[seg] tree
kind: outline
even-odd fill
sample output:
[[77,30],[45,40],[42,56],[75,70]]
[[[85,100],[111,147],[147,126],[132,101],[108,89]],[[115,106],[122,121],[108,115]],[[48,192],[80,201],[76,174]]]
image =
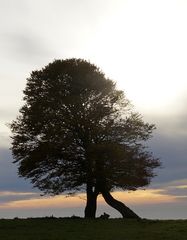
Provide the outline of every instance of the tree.
[[85,211],[85,217],[95,218],[97,203],[97,196],[101,193],[107,203],[119,211],[123,217],[132,218],[138,218],[138,216],[124,204],[113,198],[110,192],[115,189],[132,190],[148,185],[151,179],[154,175],[154,168],[160,165],[159,160],[153,157],[151,153],[147,151],[143,142],[149,139],[155,127],[153,124],[144,123],[141,116],[133,111],[132,107],[122,91],[116,89],[115,83],[111,80],[106,78],[100,69],[94,65],[84,60],[78,59],[69,59],[65,60],[56,60],[40,70],[32,72],[30,76],[27,80],[27,84],[24,93],[24,99],[25,103],[21,109],[18,118],[11,123],[12,137],[12,150],[15,161],[18,165],[19,176],[29,178],[34,186],[38,188],[46,194],[60,194],[64,192],[66,194],[85,190],[87,195],[87,201]]

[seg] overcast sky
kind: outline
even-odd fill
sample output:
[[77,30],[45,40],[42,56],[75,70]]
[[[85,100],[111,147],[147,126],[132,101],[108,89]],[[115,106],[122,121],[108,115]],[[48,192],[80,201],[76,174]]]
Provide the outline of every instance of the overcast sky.
[[[55,59],[78,58],[83,58],[90,61],[98,66],[112,79],[117,82],[118,88],[123,89],[133,104],[135,109],[143,115],[145,120],[156,124],[157,128],[152,139],[148,144],[155,156],[160,157],[164,167],[157,170],[158,175],[146,191],[138,191],[134,193],[123,193],[119,192],[113,193],[143,217],[154,218],[187,218],[187,108],[187,1],[182,0],[65,0],[0,0],[0,132],[0,217],[19,217],[55,215],[59,216],[82,215],[85,203],[83,195],[72,198],[61,196],[54,198],[40,197],[38,192],[28,181],[18,178],[16,166],[12,164],[12,158],[10,149],[10,133],[6,124],[15,119],[22,104],[23,90],[26,84],[26,79],[33,70],[40,69]],[[105,211],[113,216],[118,216],[116,212],[104,205],[103,200],[99,199],[99,214]]]

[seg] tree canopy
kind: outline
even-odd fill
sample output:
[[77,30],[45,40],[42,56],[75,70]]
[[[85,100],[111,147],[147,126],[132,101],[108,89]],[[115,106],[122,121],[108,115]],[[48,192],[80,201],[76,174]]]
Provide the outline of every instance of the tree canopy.
[[[11,123],[12,137],[12,150],[15,161],[18,165],[19,175],[22,177],[29,178],[35,187],[47,194],[56,194],[81,191],[85,190],[87,194],[87,206],[85,212],[85,216],[94,218],[96,209],[96,199],[98,194],[102,194],[106,201],[112,206],[110,191],[114,190],[118,188],[125,190],[135,190],[140,187],[147,186],[154,175],[154,169],[160,165],[159,160],[153,157],[152,153],[146,150],[144,142],[150,138],[155,126],[144,122],[139,114],[134,112],[130,103],[125,96],[123,91],[118,90],[115,83],[111,80],[105,77],[104,73],[95,65],[81,59],[67,59],[65,60],[56,60],[40,70],[33,71],[27,80],[27,84],[24,93],[24,104],[17,119]],[[112,205],[118,210],[124,215],[118,208]]]

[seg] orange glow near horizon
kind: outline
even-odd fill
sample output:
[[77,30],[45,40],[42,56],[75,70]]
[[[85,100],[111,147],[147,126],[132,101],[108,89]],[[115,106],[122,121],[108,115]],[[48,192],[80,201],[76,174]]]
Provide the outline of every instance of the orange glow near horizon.
[[[29,208],[27,209],[38,208],[60,208],[77,207],[82,205],[83,202],[84,201],[79,198],[81,197],[80,195],[76,195],[76,197],[66,197],[62,195],[58,196],[50,197],[40,197],[22,200],[11,201],[3,204],[0,207],[1,208],[20,208],[24,209]],[[83,195],[82,193],[81,195]]]
[[164,189],[151,189],[147,190],[138,190],[133,192],[127,193],[129,192],[115,192],[113,195],[115,198],[120,200],[125,203],[133,205],[156,204],[163,203],[176,202],[177,200],[176,196],[166,194]]
[[[29,193],[31,195],[31,199],[17,200],[11,201],[1,204],[0,209],[34,209],[41,208],[39,209],[52,208],[61,208],[80,207],[84,207],[86,202],[86,198],[85,194],[78,194],[74,196],[67,197],[63,195],[56,196],[52,197],[34,197],[35,192],[33,195]],[[152,204],[167,203],[175,202],[178,200],[177,196],[173,196],[168,194],[165,194],[165,190],[161,189],[149,189],[147,190],[138,190],[134,192],[120,192],[120,191],[112,193],[113,197],[117,199],[125,203],[125,204],[136,205]],[[103,205],[105,204],[104,199],[99,194],[98,200],[98,204]],[[28,195],[26,192],[26,194],[22,193],[22,195]],[[18,196],[21,195],[18,192]]]

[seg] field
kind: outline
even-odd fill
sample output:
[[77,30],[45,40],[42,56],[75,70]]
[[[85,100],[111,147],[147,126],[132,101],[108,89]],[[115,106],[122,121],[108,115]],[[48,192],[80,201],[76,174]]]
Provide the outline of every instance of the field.
[[80,219],[68,219],[46,218],[39,219],[26,219],[0,220],[0,239],[5,240],[76,240],[93,240],[140,240],[187,240],[187,220],[170,220],[166,221],[156,220],[134,220],[112,219],[107,220],[101,219],[90,220]]

